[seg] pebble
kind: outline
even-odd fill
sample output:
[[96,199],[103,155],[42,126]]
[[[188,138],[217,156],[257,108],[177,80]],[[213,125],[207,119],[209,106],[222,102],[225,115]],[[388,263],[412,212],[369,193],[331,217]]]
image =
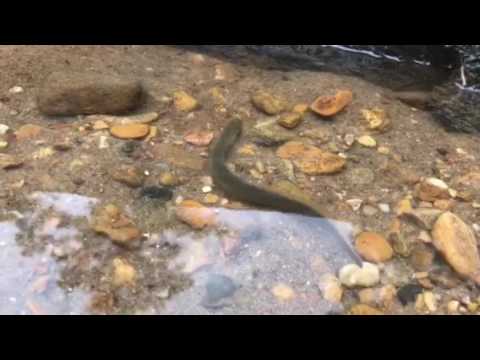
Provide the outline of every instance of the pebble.
[[467,305],[467,309],[468,309],[470,313],[476,313],[479,307],[480,306],[476,303],[471,303]]
[[346,136],[345,134],[344,140],[345,144],[349,147],[350,147],[354,144],[355,140],[355,135],[351,134],[347,134]]
[[211,186],[206,186],[202,187],[202,192],[206,194],[212,192],[212,190],[213,190]]
[[395,214],[398,216],[402,216],[403,214],[407,214],[412,212],[413,210],[413,206],[410,198],[404,198],[399,202],[395,208]]
[[279,284],[272,288],[272,294],[281,302],[290,302],[294,300],[296,296],[295,292],[292,288],[287,285],[283,284]]
[[233,81],[238,78],[239,75],[235,68],[235,67],[230,64],[219,64],[215,66],[215,80],[218,81]]
[[378,108],[370,109],[365,109],[361,110],[361,113],[368,125],[368,129],[382,132],[386,130],[390,126],[390,122],[387,117],[386,111],[382,109]]
[[202,176],[200,179],[201,184],[203,184],[205,186],[212,186],[214,185],[213,178],[210,176]]
[[422,294],[423,292],[423,288],[417,285],[410,284],[405,286],[404,286],[398,290],[397,295],[397,296],[399,300],[403,306],[407,306],[410,303],[414,303],[416,300],[418,295]]
[[358,292],[358,296],[361,304],[372,306],[380,306],[384,308],[390,308],[394,304],[397,294],[396,288],[392,285],[387,285],[383,287],[375,289],[363,289]]
[[103,130],[111,128],[110,127],[110,125],[103,120],[96,120],[93,124],[92,128],[97,131],[99,130]]
[[256,152],[256,146],[252,144],[247,144],[243,146],[238,150],[238,154],[245,156],[255,156]]
[[202,305],[207,307],[214,306],[218,305],[219,302],[234,295],[238,287],[231,278],[225,276],[223,275],[214,274],[210,275],[206,285],[206,295],[202,302]]
[[436,200],[433,205],[435,208],[444,211],[449,211],[455,206],[455,202],[452,200]]
[[224,94],[223,96],[222,91],[220,88],[216,87],[213,88],[208,91],[218,108],[225,104],[226,100]]
[[147,142],[151,140],[157,136],[159,132],[158,127],[154,126],[150,126],[150,130],[148,135],[145,139],[144,141]]
[[142,169],[132,165],[121,165],[111,171],[110,174],[113,179],[124,184],[128,185],[129,187],[136,188],[142,186],[145,180],[145,176]]
[[191,57],[191,61],[196,65],[200,65],[205,63],[206,59],[205,58],[202,54],[193,54]]
[[121,116],[99,115],[93,115],[85,117],[85,120],[93,124],[93,130],[101,130],[109,128],[112,125],[118,125],[141,124],[149,124],[155,121],[159,118],[159,114],[155,112],[150,112],[137,115],[127,116]]
[[278,124],[288,129],[294,129],[300,125],[300,124],[303,120],[303,113],[297,112],[291,112],[293,113],[288,113],[281,116],[278,121]]
[[308,111],[309,107],[309,105],[304,103],[300,103],[302,104],[298,104],[293,107],[292,111],[296,113],[304,114]]
[[368,232],[363,232],[356,237],[355,247],[358,253],[367,261],[375,263],[383,263],[388,261],[392,259],[393,255],[393,249],[385,238],[381,235],[376,233]]
[[44,128],[37,125],[31,124],[27,124],[22,126],[14,133],[17,140],[21,142],[21,141],[30,140],[38,136],[45,130]]
[[103,135],[99,137],[99,141],[98,146],[99,149],[104,149],[109,148],[108,137]]
[[325,300],[326,300],[334,304],[340,304],[343,296],[343,290],[340,281],[333,274],[327,274],[321,277],[319,284],[319,287]]
[[97,209],[92,224],[93,231],[106,235],[115,243],[119,245],[124,245],[126,246],[131,244],[136,240],[140,238],[142,233],[130,219],[121,213],[120,209],[113,204],[109,204],[104,207]]
[[353,306],[350,310],[348,314],[355,316],[380,316],[384,315],[384,313],[377,309],[367,305],[361,304]]
[[6,125],[4,124],[0,124],[0,135],[4,135],[8,132],[10,128]]
[[126,125],[116,125],[111,127],[110,130],[111,135],[120,139],[140,139],[146,137],[150,132],[150,126],[143,124],[128,124]]
[[363,200],[361,199],[350,199],[352,200],[347,200],[346,202],[352,209],[352,210],[356,212],[360,210],[362,206],[363,202]]
[[376,291],[373,289],[363,289],[358,292],[358,297],[361,304],[368,305],[376,305],[378,300]]
[[390,205],[381,203],[382,204],[378,204],[378,207],[383,213],[388,214],[391,212]]
[[339,278],[341,283],[346,286],[350,288],[359,287],[366,287],[364,288],[372,287],[378,284],[380,280],[380,272],[378,267],[374,264],[364,263],[363,268],[360,268],[357,264],[348,265],[344,267],[340,270]]
[[116,258],[112,261],[113,269],[112,280],[112,284],[116,287],[121,287],[128,286],[126,287],[134,286],[136,281],[137,275],[136,269],[130,264],[125,260],[120,258]]
[[349,105],[353,102],[353,92],[346,90],[342,90],[337,92],[335,96],[322,96],[316,99],[310,108],[315,113],[323,117],[331,117],[336,115],[345,109]]
[[8,147],[9,145],[10,144],[6,141],[0,141],[0,149],[4,149]]
[[459,310],[460,304],[458,301],[452,300],[454,301],[450,301],[447,306],[447,311],[449,315],[454,315],[458,314]]
[[187,134],[184,138],[184,140],[188,143],[196,146],[200,146],[202,147],[210,145],[214,137],[214,133],[213,132],[203,131],[197,131],[199,132],[194,132]]
[[5,169],[5,170],[17,168],[23,165],[23,160],[20,159],[12,155],[4,154],[0,154],[0,168]]
[[395,286],[391,285],[387,285],[383,287],[382,287],[379,292],[379,298],[381,305],[385,308],[389,308],[394,305],[395,300],[397,297],[397,290]]
[[441,287],[445,289],[454,289],[460,285],[459,279],[455,277],[451,270],[443,268],[433,270],[429,273],[429,277],[434,284]]
[[358,137],[357,141],[359,144],[365,147],[370,148],[374,148],[377,146],[377,142],[376,141],[373,137],[369,136],[363,136],[359,138]]
[[432,231],[433,243],[436,248],[457,273],[474,281],[480,285],[480,256],[478,252],[477,241],[473,231],[459,217],[452,213],[444,213],[437,221]]
[[407,185],[412,186],[416,184],[420,181],[420,177],[413,171],[407,168],[400,166],[397,161],[390,160],[378,170],[382,172],[395,183],[399,183]]
[[415,189],[415,194],[417,198],[423,201],[432,202],[439,200],[445,200],[450,198],[449,189],[448,185],[440,179],[434,178],[429,178],[417,185]]
[[478,195],[480,187],[480,171],[472,171],[464,175],[458,177],[453,180],[454,187],[465,192],[471,192]]
[[265,91],[257,91],[252,97],[252,102],[255,107],[259,110],[263,112],[268,115],[278,115],[286,110],[287,106],[283,99],[274,96]]
[[135,151],[140,146],[138,142],[134,141],[127,141],[129,142],[125,142],[121,147],[121,151],[128,156],[131,156]]
[[169,187],[176,186],[179,182],[178,178],[173,173],[169,172],[166,172],[159,175],[159,181],[161,185]]
[[346,160],[341,157],[331,153],[323,151],[316,147],[304,144],[300,142],[293,142],[293,141],[284,145],[277,150],[277,156],[285,160],[292,160],[295,166],[301,170],[304,174],[311,175],[335,174],[343,170],[346,165]]
[[378,153],[379,153],[383,155],[389,155],[391,152],[389,148],[384,146],[381,146],[377,148]]
[[270,147],[279,145],[283,144],[288,141],[292,140],[296,136],[289,131],[280,126],[276,122],[268,121],[257,123],[253,129],[252,133],[254,140],[258,145]]
[[156,200],[169,201],[173,198],[173,193],[171,189],[162,187],[154,186],[150,186],[142,189],[141,196]]
[[174,105],[177,110],[177,111],[186,112],[191,112],[198,109],[200,106],[199,102],[193,97],[184,91],[176,91],[173,95],[174,101]]
[[50,146],[48,147],[43,147],[39,149],[32,154],[32,158],[35,160],[38,160],[46,158],[51,156],[55,154],[55,151],[52,146],[51,148]]
[[437,311],[438,307],[436,298],[434,294],[432,292],[428,291],[423,293],[423,300],[429,312],[433,313]]
[[15,86],[9,89],[9,93],[14,94],[18,94],[24,92],[24,91],[23,87],[19,86]]
[[415,270],[420,272],[425,271],[429,271],[432,267],[435,256],[434,252],[425,246],[418,245],[414,248],[411,255],[411,264]]
[[205,207],[201,204],[195,201],[188,200],[184,200],[177,206],[176,210],[176,214],[179,219],[183,222],[189,225],[194,229],[201,230],[208,226],[214,225],[216,220],[216,216],[214,210]]
[[217,195],[211,194],[207,194],[204,198],[204,203],[209,204],[214,204],[218,203],[220,199],[219,198]]
[[422,230],[428,230],[428,231],[432,230],[437,220],[443,213],[441,210],[424,208],[419,208],[403,214],[402,217],[409,220],[413,221],[416,225],[422,228]]

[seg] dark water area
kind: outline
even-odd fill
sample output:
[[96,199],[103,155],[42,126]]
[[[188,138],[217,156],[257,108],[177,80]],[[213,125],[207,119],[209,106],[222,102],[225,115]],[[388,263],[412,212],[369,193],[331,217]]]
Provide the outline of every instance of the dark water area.
[[287,71],[300,69],[332,72],[361,77],[376,84],[394,89],[402,89],[409,88],[422,89],[429,88],[447,81],[451,78],[460,65],[459,55],[453,50],[441,46],[419,45],[396,46],[386,45],[254,45],[190,45],[182,47],[210,54],[228,58],[230,61],[238,63],[253,61],[259,66],[281,69]]

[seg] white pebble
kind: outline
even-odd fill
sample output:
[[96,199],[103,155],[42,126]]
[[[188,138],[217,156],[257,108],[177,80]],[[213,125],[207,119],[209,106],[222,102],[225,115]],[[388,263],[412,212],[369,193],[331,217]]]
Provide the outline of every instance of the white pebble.
[[342,284],[350,288],[357,287],[366,287],[364,288],[372,287],[378,284],[380,280],[380,270],[376,265],[368,263],[364,263],[362,268],[355,264],[344,266],[340,271],[339,278]]
[[6,134],[9,129],[9,127],[8,126],[4,124],[0,124],[0,135],[2,135]]
[[105,149],[109,147],[108,140],[107,136],[100,136],[99,141],[99,149]]
[[359,211],[363,203],[363,200],[361,199],[350,199],[352,200],[347,200],[346,202],[352,209],[352,210],[356,212]]
[[25,90],[20,86],[15,86],[10,89],[9,90],[10,93],[15,94],[21,93]]
[[204,193],[208,193],[212,192],[212,187],[208,186],[204,186],[202,189],[203,194]]
[[443,181],[439,179],[435,178],[428,178],[426,181],[426,183],[430,185],[438,188],[444,190],[448,190],[449,186]]
[[391,210],[389,204],[385,204],[381,203],[383,204],[378,204],[379,209],[384,213],[389,214]]
[[185,199],[181,196],[178,196],[175,201],[176,205],[180,205],[184,200]]

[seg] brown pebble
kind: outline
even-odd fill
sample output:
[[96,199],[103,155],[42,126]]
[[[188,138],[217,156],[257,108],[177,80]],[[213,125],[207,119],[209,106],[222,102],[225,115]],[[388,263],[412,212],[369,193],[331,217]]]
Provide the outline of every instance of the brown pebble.
[[387,241],[382,235],[374,233],[368,232],[364,232],[359,235],[356,240],[355,245],[357,252],[366,260],[370,262],[378,263],[382,263],[390,260],[393,256],[393,249]]
[[128,124],[126,125],[116,125],[110,128],[110,133],[115,137],[122,139],[140,139],[146,137],[150,132],[150,126],[145,124]]
[[361,305],[356,305],[350,309],[349,313],[352,315],[357,316],[380,316],[384,315],[384,313],[377,309],[367,305],[359,304]]
[[142,169],[132,165],[120,165],[120,166],[112,170],[110,173],[113,179],[117,181],[127,185],[133,188],[136,188],[142,186],[145,180],[145,175]]
[[348,90],[341,90],[343,91],[338,91],[336,95],[332,96],[324,96],[317,98],[311,106],[311,110],[315,113],[323,117],[331,117],[336,115],[345,109],[353,100],[353,93]]

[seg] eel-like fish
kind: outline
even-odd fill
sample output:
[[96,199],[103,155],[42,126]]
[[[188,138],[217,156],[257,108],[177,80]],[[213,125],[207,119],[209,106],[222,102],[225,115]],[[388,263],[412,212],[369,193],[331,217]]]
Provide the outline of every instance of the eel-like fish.
[[[231,172],[226,165],[226,163],[235,145],[241,137],[243,128],[242,120],[236,118],[227,125],[222,134],[214,146],[210,156],[210,172],[216,186],[226,193],[229,196],[239,201],[262,207],[278,210],[288,213],[300,214],[308,216],[325,218],[320,208],[313,205],[308,205],[297,199],[290,198],[286,195],[280,194],[249,183],[245,181]],[[322,225],[326,230],[337,238],[345,247],[358,265],[362,266],[363,262],[341,235],[333,224],[326,220]]]

